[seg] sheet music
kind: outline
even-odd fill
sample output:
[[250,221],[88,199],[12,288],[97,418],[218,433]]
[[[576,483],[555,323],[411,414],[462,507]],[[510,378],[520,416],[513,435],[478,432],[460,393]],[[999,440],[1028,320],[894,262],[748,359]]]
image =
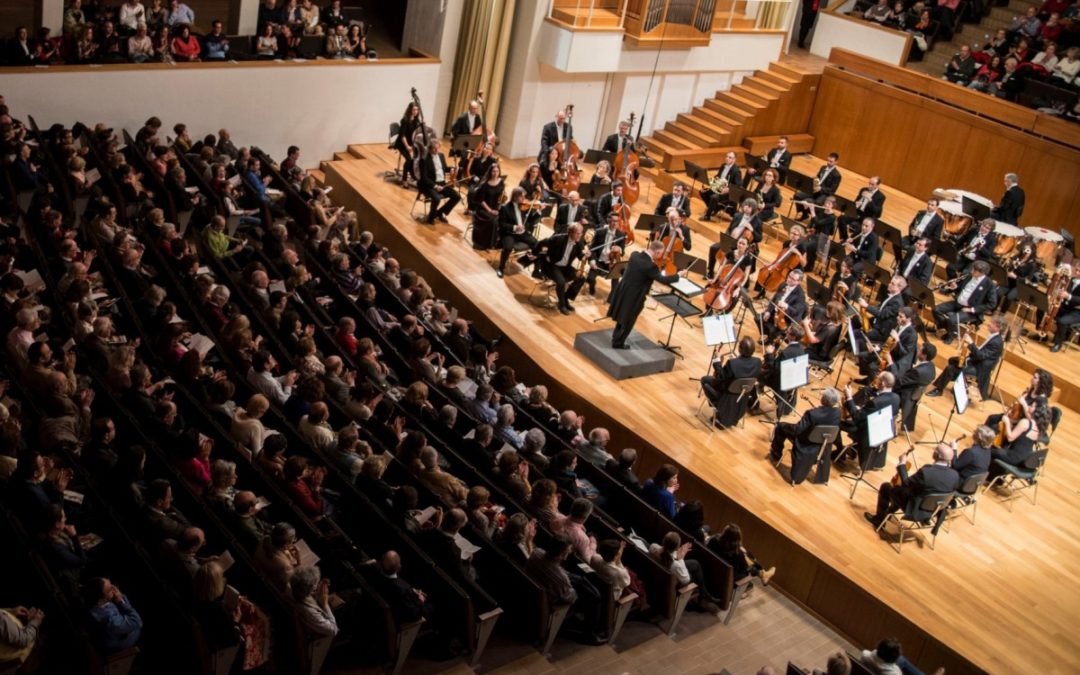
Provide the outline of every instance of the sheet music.
[[694,282],[685,277],[681,277],[675,282],[669,284],[670,287],[683,295],[687,297],[694,297],[703,293],[705,289]]
[[702,325],[704,330],[705,344],[710,347],[714,346],[734,343],[736,340],[736,330],[733,318],[730,314],[720,314],[702,318]]
[[295,545],[299,554],[300,564],[302,566],[313,566],[317,564],[320,559],[310,548],[303,539],[295,541]]
[[461,560],[469,560],[475,553],[481,550],[481,548],[470,542],[458,533],[454,534],[454,540],[460,549],[461,553]]
[[198,351],[201,356],[205,358],[208,352],[215,347],[215,343],[208,337],[200,333],[196,333],[191,336],[188,341],[189,348]]
[[884,444],[891,440],[896,436],[895,427],[895,418],[891,406],[889,406],[870,414],[867,418],[868,432],[868,444],[872,447],[876,447]]
[[962,415],[966,410],[970,402],[968,395],[965,376],[962,372],[956,379],[954,383],[953,390],[956,412]]
[[14,274],[22,280],[26,289],[32,289],[44,287],[44,283],[39,271],[36,269],[32,269],[28,271],[13,270]]
[[805,354],[793,358],[781,360],[779,364],[780,368],[780,385],[781,391],[790,391],[807,384],[809,376],[809,355]]

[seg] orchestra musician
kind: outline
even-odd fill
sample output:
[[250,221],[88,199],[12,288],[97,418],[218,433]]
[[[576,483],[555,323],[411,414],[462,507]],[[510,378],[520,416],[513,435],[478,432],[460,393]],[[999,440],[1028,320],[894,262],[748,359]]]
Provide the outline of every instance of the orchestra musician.
[[[1053,377],[1050,372],[1042,368],[1035,368],[1030,380],[1028,389],[1019,397],[1031,408],[1040,396],[1048,401],[1053,391]],[[996,430],[1004,414],[999,413],[988,416],[984,424]]]
[[1065,340],[1073,326],[1080,322],[1080,264],[1074,263],[1071,268],[1071,278],[1068,285],[1061,291],[1059,298],[1062,303],[1056,319],[1056,328],[1053,338],[1053,345],[1050,351],[1056,353],[1061,351]]
[[618,228],[618,214],[611,214],[608,223],[598,225],[592,230],[593,234],[591,250],[595,253],[590,257],[588,271],[584,279],[580,278],[571,283],[567,296],[571,300],[575,299],[583,286],[587,286],[590,295],[595,295],[597,278],[609,274],[614,263],[621,259],[625,246],[625,236]]
[[654,281],[670,284],[687,275],[687,270],[681,270],[675,275],[664,275],[657,266],[657,261],[663,256],[664,246],[660,241],[654,241],[649,244],[647,251],[638,251],[631,254],[628,264],[617,288],[613,293],[607,316],[617,322],[612,334],[612,348],[619,349],[629,348],[626,344],[626,340],[630,335]]
[[879,243],[879,236],[874,232],[875,222],[873,218],[867,217],[862,220],[862,224],[858,233],[854,234],[845,241],[845,255],[855,257],[855,270],[860,276],[866,263],[876,264],[880,252]]
[[[745,233],[750,232],[753,236],[753,241],[747,243],[755,243],[761,240],[762,232],[762,225],[760,220],[755,214],[757,206],[756,201],[747,198],[742,204],[740,214],[734,218],[729,226],[727,233],[737,240],[744,238]],[[718,241],[710,246],[707,258],[707,265],[706,278],[713,277],[716,260],[723,247],[722,241]],[[750,270],[756,267],[754,258],[751,257],[749,262]]]
[[925,285],[929,284],[933,271],[933,261],[929,253],[930,239],[924,237],[917,240],[914,245],[907,253],[896,270],[897,274],[909,280],[914,279]]
[[919,238],[925,238],[931,241],[939,240],[944,223],[943,219],[938,210],[939,202],[937,198],[929,198],[926,208],[917,212],[909,226],[909,233],[901,239],[901,245],[904,250],[912,248]]
[[[1010,466],[1020,466],[1033,454],[1040,437],[1050,433],[1052,416],[1045,400],[1039,398],[1033,406],[1024,408],[1024,416],[1014,424],[1008,417],[1002,418],[1005,425],[1005,438],[1002,447],[991,449],[991,459],[999,459]],[[992,461],[989,468],[989,476],[991,480],[1006,470]]]
[[701,220],[708,221],[715,214],[721,210],[727,201],[730,186],[743,187],[740,169],[736,163],[736,153],[728,152],[722,165],[718,170],[712,182],[718,182],[724,186],[716,190],[707,187],[700,190],[700,196],[708,207]]
[[621,150],[633,146],[633,140],[630,135],[630,122],[622,119],[618,124],[618,132],[608,135],[600,151],[607,153],[617,153]]
[[715,410],[716,425],[726,428],[735,426],[742,418],[749,406],[750,396],[743,396],[729,391],[730,384],[738,379],[758,378],[762,370],[762,360],[755,356],[756,346],[754,340],[750,337],[745,335],[740,338],[737,348],[738,357],[733,357],[721,365],[719,358],[713,361],[713,375],[706,376],[701,379],[703,391]]
[[461,198],[450,180],[450,169],[445,157],[441,152],[441,142],[436,138],[430,142],[427,155],[421,160],[420,169],[419,192],[430,200],[429,213],[425,222],[432,225],[438,219],[447,224],[447,216],[459,202]]
[[885,354],[889,364],[888,370],[896,377],[896,391],[900,398],[902,415],[902,426],[909,431],[914,431],[917,418],[919,401],[913,398],[916,392],[921,388],[929,387],[936,375],[936,368],[933,361],[937,354],[937,348],[927,340],[919,345],[916,361],[913,366],[901,369],[893,359],[891,353]]
[[803,274],[802,269],[794,269],[789,272],[784,285],[777,289],[768,307],[761,314],[766,341],[773,341],[781,331],[776,325],[776,318],[783,313],[784,321],[790,324],[796,324],[801,322],[807,311],[806,297],[801,285]]
[[860,308],[864,308],[873,318],[870,331],[866,333],[866,337],[869,341],[877,343],[884,341],[896,325],[899,312],[904,305],[903,293],[907,286],[906,278],[895,274],[888,284],[886,297],[876,308],[869,305],[865,298],[859,298],[858,303]]
[[667,209],[665,213],[667,220],[665,223],[653,229],[649,236],[651,240],[661,241],[674,231],[676,237],[683,241],[683,251],[690,251],[692,243],[691,236],[691,230],[685,222],[681,213],[673,206]]
[[473,215],[473,231],[472,235],[474,248],[485,250],[495,247],[499,210],[504,198],[505,190],[505,181],[501,173],[500,165],[496,163],[489,166],[485,180],[470,191],[470,204]]
[[959,329],[959,324],[968,323],[980,323],[984,314],[992,310],[996,304],[995,286],[989,276],[989,264],[983,261],[979,261],[971,266],[970,278],[962,283],[959,277],[948,284],[955,290],[955,299],[937,305],[933,311],[933,318],[938,329],[945,331],[944,342],[949,345],[955,338]]
[[417,155],[417,148],[413,147],[413,135],[420,127],[419,108],[414,101],[410,101],[399,124],[400,128],[394,146],[401,154],[404,164],[403,172],[404,178],[404,187],[409,188],[416,182],[417,177],[413,175],[414,161]]
[[1019,185],[1019,179],[1016,173],[1006,173],[1004,179],[1005,191],[998,205],[991,210],[991,217],[995,219],[1015,226],[1023,212],[1025,204],[1025,192]]
[[992,374],[1002,356],[1004,349],[1004,340],[1002,334],[1008,323],[1003,315],[994,315],[988,323],[989,335],[976,345],[974,334],[965,334],[964,340],[970,346],[966,363],[960,364],[958,357],[951,357],[946,367],[934,382],[933,387],[926,395],[932,397],[939,397],[948,384],[954,382],[962,371],[967,377],[975,377],[982,400],[988,400]]
[[610,185],[613,180],[611,163],[606,160],[601,160],[597,163],[595,172],[590,178],[589,183],[595,185],[599,184]]
[[[541,145],[539,157],[543,157],[549,148],[553,148],[560,142],[566,140],[572,140],[572,128],[567,122],[567,115],[565,109],[561,109],[556,113],[554,121],[545,124],[542,130]],[[569,132],[569,139],[567,135]]]
[[544,183],[549,187],[554,185],[556,175],[561,169],[561,160],[557,149],[552,147],[543,152],[539,161],[541,176]]
[[783,199],[777,183],[776,172],[772,169],[766,169],[758,182],[754,192],[761,206],[760,218],[764,223],[774,219],[776,210],[781,206]]
[[933,463],[922,466],[914,475],[909,476],[906,462],[913,449],[901,454],[898,459],[897,470],[901,478],[901,485],[897,487],[889,481],[884,481],[879,489],[876,509],[875,513],[865,512],[864,517],[877,529],[889,514],[897,510],[903,510],[906,518],[918,522],[925,521],[934,514],[922,511],[920,507],[925,497],[932,494],[954,492],[960,485],[960,475],[950,466],[955,454],[953,447],[946,443],[938,443],[933,452]]
[[[839,425],[841,413],[838,407],[840,396],[838,391],[831,387],[826,387],[821,394],[818,406],[806,411],[797,423],[780,422],[776,426],[770,449],[770,459],[774,462],[780,462],[786,441],[791,440],[791,480],[793,484],[799,484],[805,480],[816,461],[820,450],[820,444],[811,442],[810,437],[811,431],[817,427]],[[814,479],[818,482],[826,482],[830,463],[824,460],[819,468],[819,475]]]
[[957,260],[946,265],[946,273],[947,279],[952,280],[967,272],[969,267],[977,260],[988,261],[992,258],[996,242],[996,237],[994,232],[995,220],[988,218],[981,221],[978,228],[969,233],[959,245]]
[[[782,401],[786,405],[785,409],[777,411],[778,416],[794,411],[798,391],[797,387],[788,391],[781,391],[781,370],[780,363],[805,355],[807,350],[801,342],[805,332],[800,319],[789,323],[784,333],[782,350],[772,343],[765,346],[764,353],[764,362],[760,379],[763,384],[773,390],[777,396],[778,401]],[[750,407],[754,407],[755,403],[751,400]]]
[[[745,272],[742,284],[744,288],[755,261],[750,250],[750,243],[745,239],[740,237],[736,240],[735,248],[725,254],[725,261],[720,268],[727,264],[734,264]],[[710,266],[714,266],[716,262],[716,257],[719,253],[719,246],[714,244],[710,249]],[[706,275],[706,285],[710,285],[719,281],[710,271]],[[741,298],[735,296],[733,305],[728,311],[733,311]],[[715,274],[719,275],[719,271]]]
[[808,268],[813,268],[818,258],[827,259],[831,242],[836,231],[837,219],[835,209],[836,197],[829,194],[819,206],[810,201],[809,206],[810,219],[808,223],[809,229],[813,231],[816,244],[809,252]]
[[[797,224],[792,226],[789,232],[789,240],[784,242],[781,249],[773,263],[768,267],[771,267],[779,262],[784,257],[788,250],[793,249],[792,255],[796,256],[798,260],[798,269],[805,270],[807,266],[808,252],[811,246],[810,241],[805,238],[805,229],[800,225]],[[759,284],[755,284],[755,289],[758,292],[754,299],[760,299],[765,297],[765,289]]]
[[567,284],[576,277],[575,262],[588,254],[583,237],[583,227],[577,223],[572,223],[565,233],[553,235],[539,242],[536,248],[547,251],[543,261],[547,276],[554,282],[558,303],[558,310],[565,316],[574,311],[567,297]]
[[901,307],[897,315],[896,326],[890,331],[889,336],[895,344],[886,354],[880,354],[874,347],[869,347],[859,355],[860,372],[869,377],[862,381],[857,380],[860,384],[864,384],[880,370],[880,359],[884,358],[888,364],[893,364],[897,367],[893,370],[894,376],[910,368],[915,358],[917,346],[917,333],[914,326],[915,312],[911,307]]
[[[787,150],[788,142],[788,137],[780,135],[777,146],[765,153],[764,158],[768,165],[777,172],[778,176],[777,181],[782,182],[786,177],[788,169],[789,170],[792,157],[791,152]],[[753,175],[757,172],[751,166],[747,171],[749,175]]]
[[[1034,274],[1042,268],[1042,264],[1035,254],[1036,250],[1031,242],[1025,240],[1020,245],[1018,254],[1004,262],[1008,289],[1000,300],[998,308],[1003,313],[1008,313],[1013,303],[1017,301],[1019,296],[1018,284],[1020,279],[1032,280]],[[1003,290],[999,287],[999,294]]]
[[578,223],[585,227],[590,223],[591,217],[590,210],[577,191],[571,191],[564,202],[558,206],[554,223],[554,229],[556,233],[565,232],[569,224]]
[[469,179],[472,184],[478,184],[487,174],[489,168],[498,162],[498,158],[494,154],[494,147],[491,142],[485,141],[480,147],[479,151],[471,160],[468,164]]
[[[523,213],[522,205],[525,201],[525,193],[522,188],[517,187],[512,190],[510,200],[500,208],[498,217],[499,231],[502,247],[497,273],[498,278],[503,278],[506,264],[517,243],[527,244],[530,249],[535,249],[537,241],[531,232],[540,216],[539,212],[532,210]],[[521,266],[525,267],[536,262],[536,255],[529,253],[521,257],[518,261]]]
[[[800,202],[813,201],[819,204],[823,203],[826,196],[835,194],[842,180],[842,176],[837,166],[839,155],[834,152],[828,155],[826,164],[821,167],[816,175],[818,182],[817,190],[810,194],[799,191],[794,196],[794,202]],[[796,203],[798,219],[802,220],[808,216],[809,212],[804,205]]]
[[690,217],[690,203],[687,186],[683,183],[678,181],[673,184],[672,192],[663,195],[658,202],[653,215],[662,215],[667,214],[669,208],[675,208],[683,219]]
[[[871,454],[876,448],[869,444],[869,429],[867,421],[870,415],[886,408],[890,408],[894,417],[900,409],[900,398],[893,390],[895,383],[895,376],[887,370],[879,372],[870,387],[860,392],[860,397],[866,401],[861,405],[857,403],[850,384],[845,387],[846,400],[844,404],[849,411],[849,419],[841,421],[841,431],[847,433],[858,454],[860,466],[864,466],[868,470],[877,470],[885,465],[886,451],[877,452],[871,463]],[[835,446],[839,454],[843,454],[839,434]]]
[[551,194],[550,186],[545,181],[541,173],[539,163],[531,163],[527,168],[518,185],[525,191],[527,200],[539,200],[548,199]]
[[846,313],[843,304],[837,301],[830,301],[824,305],[822,317],[812,321],[806,316],[802,321],[805,334],[804,342],[807,343],[807,351],[811,361],[829,363],[832,350],[839,342],[843,334]]
[[[467,110],[456,119],[451,128],[451,135],[452,141],[462,136],[478,135],[482,133],[483,125],[483,121],[480,110],[480,104],[478,100],[471,100],[468,104]],[[459,155],[463,161],[468,157],[466,151],[460,150]]]
[[875,221],[881,217],[886,196],[880,189],[880,177],[874,176],[869,179],[867,186],[860,189],[855,203],[856,216],[844,216],[839,219],[849,236],[854,235],[859,223],[863,223],[867,217]]
[[838,285],[842,283],[847,287],[842,296],[847,302],[852,303],[858,302],[861,296],[861,289],[860,278],[854,269],[855,263],[853,259],[849,257],[845,257],[841,261],[839,268],[833,275],[829,285],[830,297],[835,297]]
[[608,222],[608,218],[611,213],[618,210],[618,207],[624,204],[623,191],[623,182],[616,180],[612,182],[610,192],[601,196],[597,203],[596,210],[597,222]]
[[952,467],[959,475],[961,485],[970,477],[989,472],[992,456],[992,450],[996,434],[995,428],[985,425],[977,426],[971,436],[972,445],[959,453],[952,463]]

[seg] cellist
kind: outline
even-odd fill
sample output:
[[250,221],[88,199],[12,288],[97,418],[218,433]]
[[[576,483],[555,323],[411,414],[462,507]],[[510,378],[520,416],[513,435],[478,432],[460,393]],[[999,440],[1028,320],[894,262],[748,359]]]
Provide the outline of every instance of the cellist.
[[[762,227],[760,219],[756,216],[757,202],[752,199],[745,199],[742,204],[740,213],[733,218],[727,231],[729,235],[736,239],[748,238],[748,243],[756,243],[762,240]],[[723,244],[719,241],[710,246],[707,262],[708,266],[706,276],[709,277],[713,276],[715,262]]]
[[[733,311],[739,300],[739,290],[745,287],[753,262],[749,241],[740,237],[736,242],[735,248],[725,254],[724,260],[715,277],[707,276],[705,285],[711,289],[715,288],[718,293],[726,290],[731,305],[714,310],[712,294],[706,291],[705,297],[707,310],[725,313]],[[735,270],[742,270],[741,274],[734,276]],[[735,284],[729,283],[735,279]]]
[[794,269],[789,272],[784,285],[777,290],[770,302],[769,306],[761,313],[762,325],[765,334],[761,336],[770,342],[785,329],[776,324],[800,323],[807,311],[807,305],[805,293],[801,286],[803,271],[799,269]]
[[691,236],[691,230],[685,222],[682,214],[676,207],[672,206],[667,209],[665,213],[667,220],[664,224],[654,228],[650,233],[650,240],[665,240],[670,234],[674,233],[676,237],[682,241],[682,251],[689,251],[692,245]]
[[[789,240],[783,243],[781,250],[777,257],[763,272],[774,269],[778,266],[783,265],[790,268],[803,270],[807,267],[808,253],[811,247],[809,240],[805,236],[805,229],[800,225],[793,225],[789,233]],[[755,284],[755,288],[758,292],[754,299],[760,299],[765,297],[766,289],[759,284]]]

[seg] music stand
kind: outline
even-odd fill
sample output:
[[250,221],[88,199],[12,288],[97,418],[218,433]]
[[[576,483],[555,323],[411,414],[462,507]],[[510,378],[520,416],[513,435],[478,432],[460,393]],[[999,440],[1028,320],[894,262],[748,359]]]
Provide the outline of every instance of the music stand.
[[738,186],[730,185],[728,195],[728,201],[733,202],[737,205],[741,205],[743,201],[748,199],[756,202],[756,197],[754,193]]
[[474,135],[460,135],[453,139],[451,146],[451,153],[463,157],[475,153],[476,149],[481,146],[484,141],[484,137],[479,134]]
[[894,259],[898,262],[902,259],[901,251],[902,247],[901,244],[902,236],[900,230],[894,226],[879,220],[875,224],[874,232],[878,234],[879,238],[884,240],[892,245]]
[[765,157],[755,156],[749,153],[745,153],[744,158],[746,167],[753,170],[756,174],[760,174],[771,167]]
[[798,225],[802,226],[802,224],[797,221],[786,216],[780,215],[782,226],[786,232],[790,232],[793,226]]
[[839,242],[831,239],[825,263],[823,273],[823,279],[831,278],[832,274],[830,269],[835,259],[837,270],[843,261],[847,256],[843,242]]
[[[923,441],[916,443],[919,445],[931,445],[935,446],[946,441],[947,433],[954,415],[963,415],[966,411],[970,402],[967,392],[966,375],[962,370],[955,380],[952,390],[953,392],[953,405],[950,409],[950,413],[945,426],[940,436],[935,441]],[[930,417],[931,432],[936,434],[932,417]]]
[[768,386],[764,387],[773,399],[775,407],[775,419],[765,418],[759,421],[768,424],[778,424],[781,418],[795,411],[795,405],[787,400],[782,394],[793,391],[809,383],[809,354],[803,354],[796,357],[781,360],[776,363],[780,374],[780,391],[775,390]]
[[972,217],[975,223],[990,217],[991,213],[991,208],[963,194],[961,202],[961,206],[963,213]]
[[787,185],[791,187],[797,192],[801,192],[809,195],[813,195],[813,178],[790,168],[787,173],[786,180]]
[[586,151],[583,161],[586,164],[596,164],[600,161],[607,160],[613,167],[616,153],[607,152],[600,150],[590,149]]
[[703,312],[690,302],[690,298],[696,297],[704,293],[704,288],[684,277],[669,286],[670,292],[655,294],[651,297],[659,303],[670,309],[672,313],[659,318],[658,322],[671,318],[666,342],[658,342],[659,346],[678,357],[683,358],[679,347],[671,344],[672,336],[676,318],[681,318],[689,327],[690,325],[686,318],[699,315]]
[[[727,345],[735,345],[738,339],[738,334],[731,313],[708,315],[702,318],[703,337],[706,346],[713,348],[705,372],[706,377],[712,369],[713,363],[719,356],[720,347]],[[692,381],[696,381],[700,383],[704,376],[700,378],[688,378]],[[703,393],[703,387],[699,386],[698,397]],[[733,346],[730,353],[735,351]]]
[[666,216],[643,213],[639,216],[634,228],[635,231],[639,231],[652,232],[657,226],[661,226],[667,222]]
[[[936,303],[934,293],[931,288],[917,279],[912,278],[908,280],[908,284],[906,291],[911,300],[922,307],[924,310],[928,309],[932,313],[936,307]],[[922,334],[924,341],[928,338],[925,324],[920,318],[920,324],[918,330]]]
[[863,275],[865,279],[872,282],[876,288],[881,289],[886,287],[892,278],[892,272],[874,263],[864,262]]
[[691,196],[698,182],[705,186],[709,185],[710,181],[707,170],[699,165],[689,161],[684,161],[685,173],[690,177],[692,181],[690,192]]
[[948,263],[955,263],[958,257],[958,251],[954,243],[943,240],[931,241],[931,253],[935,256],[934,265],[936,267],[939,259],[943,259]]
[[690,254],[676,250],[674,253],[674,260],[675,264],[678,269],[684,269],[692,273],[696,267],[700,264],[704,267],[705,261]]
[[833,194],[836,209],[844,215],[861,221],[858,211],[853,202],[843,197]]
[[586,201],[595,201],[595,200],[611,191],[611,185],[599,183],[595,184],[591,183],[581,183],[578,188],[577,191],[582,199]]
[[990,268],[990,278],[999,288],[1008,286],[1008,274],[1004,267],[997,263],[987,261]]
[[853,481],[852,489],[848,499],[852,499],[860,483],[865,483],[869,486],[873,487],[865,478],[867,468],[879,452],[887,452],[887,444],[896,436],[895,417],[891,405],[869,414],[866,419],[867,431],[867,444],[871,449],[867,454],[865,460],[860,461],[858,474],[842,474],[843,478]]
[[[1024,320],[1020,318],[1021,308],[1034,311],[1031,319],[1034,324],[1040,311],[1045,314],[1048,310],[1048,299],[1047,294],[1038,288],[1019,279],[1016,287],[1017,293],[1017,303],[1014,316],[1021,328]],[[1025,340],[1019,336],[1017,341],[1022,351],[1026,354],[1023,344]],[[1039,329],[1038,324],[1034,328]]]
[[830,301],[831,297],[829,290],[825,285],[812,277],[806,276],[807,292],[806,294],[814,300],[816,304],[822,305],[826,304]]

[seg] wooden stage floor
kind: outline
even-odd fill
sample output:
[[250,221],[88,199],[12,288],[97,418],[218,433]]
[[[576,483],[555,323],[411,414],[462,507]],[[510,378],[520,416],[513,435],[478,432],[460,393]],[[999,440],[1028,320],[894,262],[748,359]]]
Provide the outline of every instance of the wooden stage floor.
[[[415,194],[383,180],[383,172],[394,168],[397,158],[382,145],[364,145],[323,165],[335,201],[359,210],[361,221],[403,261],[434,281],[437,294],[465,308],[473,304],[508,341],[507,352],[525,383],[550,382],[554,402],[575,400],[587,411],[586,427],[614,421],[612,448],[634,446],[643,450],[643,479],[667,456],[697,477],[684,476],[680,499],[701,498],[714,531],[733,519],[740,522],[755,553],[778,568],[777,586],[858,643],[869,644],[888,633],[899,636],[909,656],[926,669],[947,664],[949,672],[1070,673],[1080,670],[1080,647],[1072,632],[1080,615],[1080,531],[1076,519],[1080,465],[1073,450],[1080,442],[1080,423],[1075,409],[1067,409],[1056,435],[1035,506],[1021,498],[1010,513],[992,493],[982,496],[975,525],[960,518],[938,537],[936,549],[909,539],[900,555],[863,520],[863,512],[874,508],[876,485],[892,477],[892,470],[873,473],[850,500],[851,483],[834,473],[828,486],[805,484],[793,489],[785,480],[787,457],[778,472],[767,459],[770,426],[748,416],[744,428],[712,432],[695,416],[700,402],[695,379],[706,372],[710,354],[697,321],[675,323],[673,341],[685,355],[670,373],[616,382],[573,349],[574,335],[612,324],[603,320],[605,286],[596,299],[583,295],[575,304],[578,312],[567,317],[530,301],[535,281],[512,265],[504,280],[494,275],[495,252],[476,252],[462,239],[467,222],[458,208],[447,225],[420,225],[409,216]],[[1027,385],[1029,361],[1039,363],[1061,377],[1080,383],[1077,352],[1050,355],[1042,346],[1030,346],[1022,364],[1008,358],[997,381],[1008,402]],[[939,434],[948,416],[951,398],[924,399],[913,441],[932,440],[931,418]],[[1001,411],[998,403],[986,402],[951,421],[948,437],[966,436],[987,415]],[[668,311],[647,305],[635,329],[656,341],[666,338],[670,323],[657,320]],[[924,199],[891,192],[885,213],[904,225]],[[695,222],[694,253],[704,257],[718,224]],[[646,177],[637,211],[650,212],[662,193]],[[529,160],[503,160],[504,172],[515,185]],[[764,245],[764,258],[771,259],[780,245],[772,238]],[[930,446],[917,446],[919,464],[929,461]],[[844,192],[861,184],[845,170]],[[900,439],[890,446],[893,458],[908,446]],[[857,375],[849,363],[840,383]],[[944,346],[941,362],[956,350]],[[795,162],[817,163],[801,156]]]

